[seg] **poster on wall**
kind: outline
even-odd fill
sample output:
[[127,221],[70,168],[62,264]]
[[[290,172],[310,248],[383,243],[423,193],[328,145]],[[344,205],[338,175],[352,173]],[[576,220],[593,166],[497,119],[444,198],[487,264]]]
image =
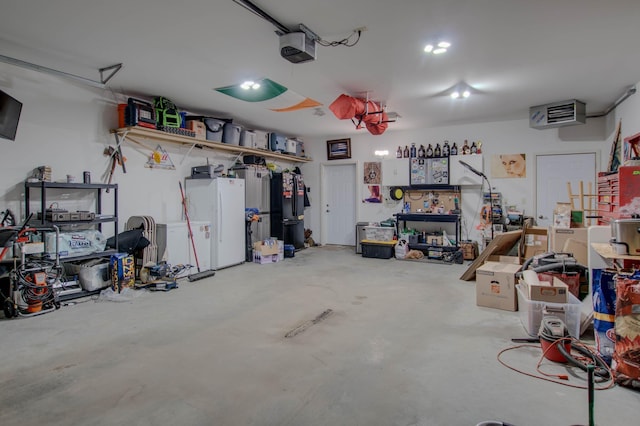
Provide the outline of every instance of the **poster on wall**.
[[364,194],[367,194],[363,202],[368,203],[382,203],[381,185],[365,185],[365,189],[363,191]]
[[364,162],[363,167],[363,181],[365,185],[363,192],[366,195],[363,201],[366,203],[382,203],[381,186],[381,162]]
[[381,185],[381,162],[364,162],[363,179],[365,184],[372,185]]
[[526,154],[505,154],[493,155],[491,158],[491,178],[526,178]]

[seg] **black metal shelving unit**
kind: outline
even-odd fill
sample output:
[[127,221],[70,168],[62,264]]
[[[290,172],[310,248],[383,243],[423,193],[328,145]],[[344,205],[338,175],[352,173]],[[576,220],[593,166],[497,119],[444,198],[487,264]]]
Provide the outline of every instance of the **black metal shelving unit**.
[[[459,214],[444,214],[422,213],[400,213],[395,214],[396,220],[396,234],[400,236],[400,229],[406,227],[406,222],[424,222],[447,223],[451,223],[455,224],[455,246],[436,245],[425,243],[409,243],[409,248],[429,253],[431,251],[440,251],[444,253],[456,252],[460,250],[461,228],[461,218]],[[430,259],[428,254],[423,261],[438,263],[451,263],[434,259]]]
[[[35,227],[49,227],[55,225],[62,230],[74,226],[94,226],[101,232],[104,224],[113,224],[115,247],[118,247],[118,188],[117,184],[51,182],[40,181],[36,182],[25,182],[25,213],[28,218],[32,212],[32,191],[39,191],[38,198],[39,209],[40,217],[35,213],[29,221],[29,225]],[[59,191],[65,190],[74,191],[86,191],[93,192],[95,196],[95,218],[90,220],[50,221],[46,219],[46,210],[48,206],[48,191]],[[85,260],[103,257],[108,257],[112,254],[118,253],[116,249],[110,249],[99,252],[76,256],[67,256],[60,259],[60,263]],[[61,301],[69,300],[99,293],[99,291],[83,291],[77,293],[69,294],[59,297]],[[113,197],[113,211],[103,215],[103,197],[106,193]]]

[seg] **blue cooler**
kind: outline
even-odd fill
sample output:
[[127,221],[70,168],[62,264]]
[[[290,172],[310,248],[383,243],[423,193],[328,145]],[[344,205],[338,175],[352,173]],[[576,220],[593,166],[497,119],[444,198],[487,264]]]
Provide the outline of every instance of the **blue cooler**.
[[285,244],[284,247],[284,257],[287,258],[291,258],[295,256],[295,246],[290,244]]
[[283,135],[275,133],[270,133],[269,137],[270,147],[271,151],[278,152],[285,152],[287,147],[287,138]]

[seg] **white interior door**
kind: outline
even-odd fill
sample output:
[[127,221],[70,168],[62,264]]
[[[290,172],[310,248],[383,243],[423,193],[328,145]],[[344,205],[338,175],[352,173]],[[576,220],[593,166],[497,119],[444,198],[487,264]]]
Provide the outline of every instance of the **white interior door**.
[[322,212],[325,231],[323,233],[325,237],[325,244],[348,245],[354,246],[355,242],[356,204],[356,164],[323,165],[323,199]]
[[[597,161],[596,153],[536,155],[536,221],[538,226],[548,227],[553,223],[553,212],[557,202],[570,202],[567,184],[570,181],[572,194],[578,194],[579,182],[583,182],[584,193],[588,193],[588,183],[591,182],[592,192],[596,192],[596,179]],[[575,199],[574,204],[579,207],[579,200]],[[585,197],[585,209],[587,200]]]

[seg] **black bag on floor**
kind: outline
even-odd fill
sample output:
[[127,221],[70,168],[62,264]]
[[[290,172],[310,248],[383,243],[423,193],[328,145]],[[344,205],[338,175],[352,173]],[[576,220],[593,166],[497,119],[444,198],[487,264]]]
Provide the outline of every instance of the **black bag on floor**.
[[[118,234],[118,246],[117,248],[118,252],[132,254],[138,250],[142,250],[150,244],[150,241],[143,236],[143,229],[133,229]],[[107,240],[107,247],[111,248],[115,248],[115,237],[112,237]]]

